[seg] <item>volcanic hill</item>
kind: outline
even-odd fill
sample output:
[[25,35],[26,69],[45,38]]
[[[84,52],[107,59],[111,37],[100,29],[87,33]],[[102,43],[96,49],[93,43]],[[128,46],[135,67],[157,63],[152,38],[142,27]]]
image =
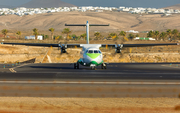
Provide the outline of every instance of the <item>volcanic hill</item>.
[[178,4],[171,6],[163,8],[166,9],[179,9],[180,11],[180,4]]

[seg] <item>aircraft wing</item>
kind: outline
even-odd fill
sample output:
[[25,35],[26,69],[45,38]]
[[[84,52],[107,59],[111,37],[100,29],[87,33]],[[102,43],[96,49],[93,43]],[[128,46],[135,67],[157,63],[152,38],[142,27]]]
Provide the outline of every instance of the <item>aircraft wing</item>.
[[101,44],[101,47],[105,47],[116,48],[117,46],[117,44]]
[[158,43],[156,44],[102,44],[101,47],[106,47],[107,48],[108,47],[115,48],[117,53],[121,53],[122,48],[125,47],[140,47],[153,46],[159,46],[172,45],[179,45],[179,43]]
[[159,46],[172,45],[179,45],[179,43],[159,43],[155,44],[101,44],[101,47],[110,47],[114,48],[122,46],[120,47],[139,47],[152,46]]
[[[54,44],[40,43],[10,43],[4,42],[0,44],[18,45],[32,46],[36,46],[49,47],[61,47],[66,46],[68,48],[82,47],[80,45],[82,44]],[[172,45],[179,45],[179,43],[158,43],[156,44],[101,44],[101,47],[110,47],[115,48],[120,46],[125,47],[138,47],[153,46],[157,46]]]
[[179,45],[179,43],[158,43],[156,44],[123,44],[123,47],[139,47],[152,46],[159,46],[172,45]]
[[20,45],[31,46],[36,46],[49,47],[61,47],[66,46],[67,48],[71,48],[80,47],[80,44],[53,44],[39,43],[8,43],[4,42],[0,44],[2,44],[16,45]]
[[8,43],[4,42],[0,44],[16,45],[20,45],[31,46],[36,46],[49,47],[59,47],[59,44],[52,44],[38,43]]
[[66,53],[66,49],[69,48],[76,48],[81,47],[80,44],[53,44],[39,43],[8,43],[4,42],[0,44],[2,44],[16,45],[20,45],[31,46],[35,46],[48,47],[56,47],[60,48],[62,53]]

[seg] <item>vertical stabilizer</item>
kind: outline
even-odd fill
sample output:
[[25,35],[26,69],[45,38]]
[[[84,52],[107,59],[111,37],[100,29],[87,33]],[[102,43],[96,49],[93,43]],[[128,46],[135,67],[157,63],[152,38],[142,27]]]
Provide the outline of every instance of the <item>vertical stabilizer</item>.
[[89,24],[87,20],[86,27],[86,33],[87,37],[86,35],[87,40],[87,44],[89,44]]
[[86,35],[87,43],[88,45],[89,43],[89,26],[109,26],[109,24],[89,24],[88,20],[86,24],[65,24],[65,26],[85,26],[86,27],[86,31],[87,37]]

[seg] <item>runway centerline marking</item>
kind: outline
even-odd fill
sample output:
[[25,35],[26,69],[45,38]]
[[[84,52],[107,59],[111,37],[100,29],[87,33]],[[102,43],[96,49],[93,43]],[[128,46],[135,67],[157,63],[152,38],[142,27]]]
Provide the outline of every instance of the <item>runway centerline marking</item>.
[[116,82],[118,81],[112,82],[84,82],[80,81],[82,82],[77,81],[79,82],[73,81],[42,81],[44,82],[40,81],[30,81],[32,82],[26,81],[0,81],[0,83],[11,84],[93,84],[91,83],[96,84],[107,84],[122,85],[126,85],[130,84],[139,85],[180,85],[180,82]]

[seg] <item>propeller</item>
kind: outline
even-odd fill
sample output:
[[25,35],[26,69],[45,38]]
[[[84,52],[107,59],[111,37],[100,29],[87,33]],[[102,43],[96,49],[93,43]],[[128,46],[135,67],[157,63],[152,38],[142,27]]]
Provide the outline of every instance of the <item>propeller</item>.
[[123,49],[123,44],[117,44],[117,42],[115,43],[116,47],[115,46],[116,50],[116,53],[121,53],[122,47]]
[[59,44],[58,50],[61,50],[61,54],[65,53],[68,54],[67,51],[67,42],[64,43],[66,44],[61,44],[61,41]]
[[123,47],[123,43],[119,44],[118,45],[116,41],[115,44],[115,51],[114,55],[119,54],[120,54],[122,58],[124,54],[123,53],[125,52],[122,52]]

